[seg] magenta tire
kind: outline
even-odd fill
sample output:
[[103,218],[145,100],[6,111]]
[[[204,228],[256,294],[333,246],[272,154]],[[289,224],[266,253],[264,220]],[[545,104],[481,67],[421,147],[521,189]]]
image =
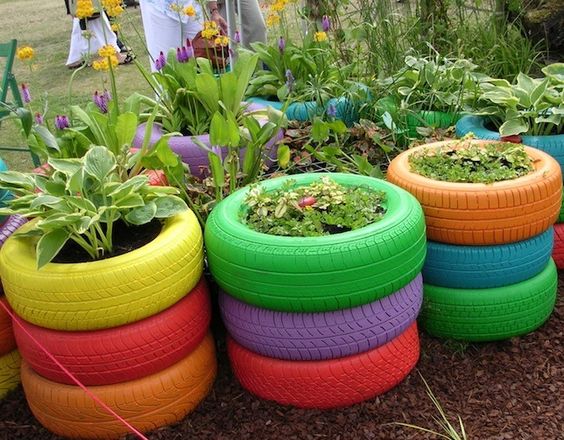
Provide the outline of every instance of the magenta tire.
[[408,328],[416,319],[421,307],[423,296],[422,276],[418,276],[403,288],[393,294],[368,304],[349,309],[320,313],[293,313],[274,311],[253,306],[240,301],[224,293],[220,294],[219,302],[223,319],[230,334],[239,344],[256,353],[272,358],[291,360],[319,360],[340,358],[371,350],[385,344],[398,336]]
[[21,226],[27,222],[27,219],[21,216],[17,215],[11,215],[0,227],[0,248],[8,238]]

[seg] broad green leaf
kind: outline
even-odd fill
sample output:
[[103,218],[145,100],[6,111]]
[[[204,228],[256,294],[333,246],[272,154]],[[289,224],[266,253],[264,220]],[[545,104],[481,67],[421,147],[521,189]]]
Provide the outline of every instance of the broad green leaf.
[[320,143],[326,141],[329,137],[330,130],[328,125],[324,121],[319,118],[315,118],[313,123],[311,132],[311,136],[313,140]]
[[210,142],[212,146],[219,146],[223,147],[229,145],[230,136],[229,131],[229,127],[228,123],[224,117],[218,112],[213,115],[210,127]]
[[33,123],[33,118],[31,112],[27,109],[22,107],[18,107],[15,112],[21,122],[23,130],[27,138],[30,134],[32,129]]
[[29,175],[20,172],[12,171],[4,171],[0,173],[0,188],[4,188],[11,189],[9,188],[19,187],[29,191],[33,190],[35,186],[35,181],[33,177]]
[[554,81],[560,83],[564,83],[564,63],[553,63],[543,68],[542,71],[546,76],[550,78]]
[[290,148],[286,145],[280,145],[278,148],[277,155],[277,159],[279,164],[281,168],[286,168],[289,164],[291,156],[290,153]]
[[85,211],[90,213],[95,214],[97,210],[96,206],[89,200],[81,197],[68,196],[63,200],[69,205],[79,210]]
[[546,78],[544,80],[537,84],[537,85],[533,90],[531,93],[531,98],[530,98],[532,106],[536,106],[543,97],[544,94],[547,89],[549,81],[549,80],[550,79]]
[[196,91],[198,99],[202,102],[208,113],[213,114],[219,110],[219,103],[220,97],[217,82],[214,76],[208,73],[202,73],[196,77]]
[[100,182],[104,181],[108,175],[110,173],[116,168],[116,158],[107,148],[100,146],[95,146],[88,151],[84,158],[84,170],[91,176],[95,178]]
[[82,166],[81,159],[61,159],[49,158],[48,161],[49,166],[55,170],[63,173],[68,176],[70,176],[77,172]]
[[30,209],[36,209],[43,206],[46,206],[50,208],[54,208],[61,204],[63,198],[45,194],[44,195],[40,195],[33,200],[30,204]]
[[55,213],[43,219],[37,224],[39,228],[45,230],[66,228],[68,226],[76,224],[81,221],[80,220],[83,215],[76,213],[69,214],[61,212],[59,213]]
[[499,130],[501,136],[508,136],[521,134],[528,132],[529,126],[525,121],[518,119],[513,119],[507,121],[503,123]]
[[162,196],[164,197],[159,197],[154,200],[157,210],[155,216],[157,218],[168,218],[173,216],[188,209],[188,207],[184,201],[180,197],[172,196]]
[[148,177],[144,175],[137,175],[120,184],[108,194],[115,200],[121,198],[130,193],[134,193],[147,184],[148,180]]
[[129,194],[121,198],[114,201],[113,205],[121,209],[130,208],[136,208],[144,206],[145,202],[142,196],[138,194]]
[[62,229],[49,232],[41,237],[38,242],[36,247],[37,257],[37,268],[40,269],[48,263],[58,254],[70,237],[70,232]]
[[517,85],[526,92],[526,93],[530,95],[536,87],[537,86],[537,82],[532,78],[520,72],[517,77]]
[[211,152],[207,154],[210,165],[210,169],[213,179],[215,188],[222,188],[225,183],[225,174],[221,159],[217,154]]
[[132,143],[136,133],[138,122],[137,116],[133,113],[127,112],[119,115],[117,121],[115,129],[117,136],[118,140],[118,144],[122,149],[124,145],[125,146],[130,146]]
[[125,219],[128,223],[135,225],[142,225],[150,222],[154,218],[157,211],[156,203],[152,202],[148,202],[147,204],[141,207],[135,209],[126,214]]
[[48,148],[50,148],[58,152],[60,151],[59,145],[56,138],[45,126],[37,125],[33,129]]

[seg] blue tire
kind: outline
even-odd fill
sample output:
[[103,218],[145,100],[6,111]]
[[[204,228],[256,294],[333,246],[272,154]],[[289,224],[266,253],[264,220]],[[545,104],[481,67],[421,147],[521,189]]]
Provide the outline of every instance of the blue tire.
[[[0,207],[4,207],[6,206],[6,202],[12,198],[12,194],[9,191],[5,190],[0,190]],[[0,172],[6,171],[9,169],[8,168],[5,162],[1,159],[0,160]],[[1,223],[5,222],[6,216],[0,216],[0,223]]]
[[[564,168],[564,134],[560,135],[534,136],[521,136],[522,144],[533,147],[545,152],[557,160],[563,170]],[[485,127],[486,122],[486,118],[479,116],[465,116],[459,120],[456,126],[456,136],[461,137],[472,131],[477,139],[494,140],[500,140],[500,136],[498,132],[489,129]]]
[[426,258],[422,273],[425,283],[443,287],[465,289],[478,289],[499,287],[519,283],[535,276],[547,266],[552,252],[554,236],[553,227],[545,232],[530,239],[503,245],[487,246],[468,246],[452,245],[429,241]]

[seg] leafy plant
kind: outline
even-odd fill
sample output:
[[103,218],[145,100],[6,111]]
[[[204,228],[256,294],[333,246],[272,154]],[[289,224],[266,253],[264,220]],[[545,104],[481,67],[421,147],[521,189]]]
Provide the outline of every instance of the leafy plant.
[[501,135],[506,136],[525,134],[530,135],[541,135],[560,134],[564,133],[564,63],[556,63],[541,69],[546,76],[537,79],[521,73],[517,77],[515,84],[510,84],[507,80],[490,78],[480,83],[481,93],[475,107],[476,114],[487,116],[492,123],[498,128]]
[[320,180],[307,186],[297,186],[295,181],[289,180],[279,189],[268,193],[259,185],[252,187],[244,201],[247,208],[242,216],[242,221],[252,229],[266,234],[288,236],[320,236],[344,232],[361,228],[379,220],[384,216],[386,209],[384,205],[386,200],[386,193],[379,191],[375,191],[368,188],[343,186],[324,176]]
[[453,182],[490,183],[514,179],[525,175],[533,171],[533,162],[524,149],[523,145],[510,143],[494,143],[481,146],[471,144],[466,146],[463,141],[447,147],[425,148],[409,156],[409,164],[414,172],[434,180]]
[[93,146],[81,159],[49,159],[48,164],[54,171],[50,177],[35,174],[10,171],[0,173],[0,188],[13,192],[17,197],[8,202],[8,207],[0,210],[2,214],[15,214],[38,219],[27,233],[17,235],[39,239],[36,244],[37,266],[41,268],[55,257],[69,240],[78,244],[94,259],[113,253],[113,230],[115,222],[122,221],[129,225],[142,225],[157,219],[168,218],[187,208],[185,202],[177,196],[178,190],[170,187],[149,186],[147,175],[138,175],[131,178],[111,150],[101,146]]

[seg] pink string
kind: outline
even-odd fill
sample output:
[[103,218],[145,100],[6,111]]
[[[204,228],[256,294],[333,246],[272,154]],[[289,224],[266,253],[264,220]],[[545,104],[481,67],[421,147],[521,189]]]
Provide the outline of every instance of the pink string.
[[141,440],[150,440],[123,418],[120,416],[94,394],[84,385],[69,371],[39,342],[23,326],[19,321],[14,313],[0,300],[0,304],[12,319],[19,327],[59,368],[97,404],[129,429]]

